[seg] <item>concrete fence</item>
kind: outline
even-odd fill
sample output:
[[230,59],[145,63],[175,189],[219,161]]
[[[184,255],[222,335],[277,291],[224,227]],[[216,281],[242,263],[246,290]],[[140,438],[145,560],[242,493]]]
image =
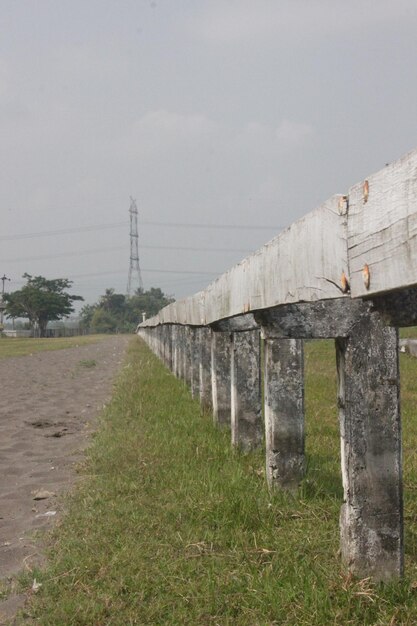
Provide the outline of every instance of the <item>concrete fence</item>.
[[[248,451],[265,443],[268,487],[295,491],[304,475],[304,390],[303,339],[335,338],[337,361],[342,474],[344,497],[340,517],[341,553],[347,568],[358,576],[387,580],[403,575],[403,516],[401,434],[397,327],[417,324],[417,150],[353,186],[346,195],[334,196],[194,296],[171,304],[154,317],[140,324],[137,332],[176,375],[185,380],[204,408],[212,410],[215,424],[230,424],[232,444]],[[264,424],[262,416],[261,372],[263,376]],[[263,340],[263,365],[261,369],[260,336]]]

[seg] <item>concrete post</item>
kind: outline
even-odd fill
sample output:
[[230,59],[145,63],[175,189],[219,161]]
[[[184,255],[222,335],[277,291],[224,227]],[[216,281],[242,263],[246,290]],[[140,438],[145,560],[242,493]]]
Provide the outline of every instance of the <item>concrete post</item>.
[[158,356],[161,361],[163,361],[163,325],[161,325],[157,327],[157,336],[158,352]]
[[304,371],[303,344],[302,340],[290,339],[270,339],[266,338],[264,344],[264,398],[266,453],[266,474],[268,485],[272,488],[278,487],[292,491],[297,489],[303,477],[305,465],[304,452]]
[[192,377],[192,369],[193,365],[192,358],[192,343],[193,341],[192,328],[188,326],[185,329],[185,363],[184,367],[185,369],[185,381],[188,387],[191,389]]
[[180,376],[179,375],[179,360],[180,351],[178,337],[178,326],[173,324],[172,329],[172,341],[173,363],[173,372],[176,377]]
[[246,451],[259,447],[262,443],[263,433],[261,402],[260,363],[260,334],[258,330],[233,333],[231,352],[231,431],[232,444]]
[[212,330],[208,327],[201,327],[199,330],[199,378],[200,404],[203,411],[212,411],[211,372],[211,336]]
[[183,361],[182,370],[182,379],[187,385],[188,367],[188,326],[182,326],[182,357]]
[[161,347],[161,359],[163,362],[165,366],[166,364],[166,327],[165,325],[161,325],[160,335]]
[[178,351],[179,349],[178,356],[178,378],[184,381],[184,376],[185,372],[184,370],[185,360],[185,345],[184,326],[178,324],[177,331],[177,335]]
[[200,356],[199,337],[199,333],[200,329],[193,327],[190,328],[191,356],[191,393],[193,398],[199,398],[200,396],[199,386],[200,382]]
[[166,324],[164,328],[165,328],[165,355],[166,365],[172,372],[172,325],[171,325]]
[[163,360],[163,341],[162,337],[163,331],[163,327],[164,326],[160,325],[156,327],[156,333],[157,351],[157,355],[160,360]]
[[230,426],[231,416],[231,337],[230,333],[224,332],[213,332],[211,342],[211,360],[212,392],[213,416],[214,423],[221,426]]
[[340,519],[342,558],[352,572],[359,577],[371,576],[378,580],[387,580],[401,576],[403,572],[403,513],[401,469],[401,434],[399,396],[398,337],[397,330],[384,325],[382,318],[378,313],[372,313],[360,318],[348,337],[336,340],[337,364],[338,368],[342,469],[344,496]]

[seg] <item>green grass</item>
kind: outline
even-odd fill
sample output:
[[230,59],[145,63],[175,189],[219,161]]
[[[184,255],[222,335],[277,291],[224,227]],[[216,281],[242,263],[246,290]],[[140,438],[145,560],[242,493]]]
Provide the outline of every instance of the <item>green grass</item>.
[[57,338],[45,338],[41,339],[33,338],[18,338],[0,337],[0,359],[16,356],[26,356],[37,352],[44,351],[59,350],[67,348],[71,348],[76,346],[87,345],[99,342],[110,335],[88,335],[86,336],[67,337]]
[[409,327],[400,329],[400,337],[403,338],[417,338],[417,327],[413,326],[415,327]]
[[92,359],[85,359],[79,361],[79,366],[88,369],[90,369],[96,366],[97,364],[96,360]]
[[44,626],[213,625],[229,626],[316,625],[413,625],[417,623],[417,419],[417,362],[402,354],[402,375],[405,452],[406,524],[406,579],[387,586],[352,579],[341,570],[339,555],[338,518],[341,496],[334,354],[332,342],[309,342],[306,347],[307,386],[306,390],[308,473],[299,495],[269,494],[264,484],[263,453],[244,455],[230,449],[228,433],[215,430],[208,416],[202,416],[183,384],[174,378],[139,340],[134,340],[112,402],[107,408],[83,470],[84,478],[69,501],[69,512],[51,540],[50,565],[45,571],[32,573],[22,583],[29,586],[34,577],[43,584],[28,610]]

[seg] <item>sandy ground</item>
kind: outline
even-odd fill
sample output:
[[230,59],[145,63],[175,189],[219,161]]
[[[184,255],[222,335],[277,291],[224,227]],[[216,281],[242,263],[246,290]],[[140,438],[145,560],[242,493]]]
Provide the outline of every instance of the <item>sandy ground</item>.
[[[76,478],[76,466],[83,458],[83,452],[96,423],[96,417],[111,396],[112,383],[122,364],[126,347],[131,337],[118,336],[94,344],[56,351],[36,353],[30,356],[7,358],[0,361],[0,579],[4,580],[23,570],[42,563],[42,541],[37,530],[49,527],[61,516],[62,509],[60,496],[70,488]],[[0,624],[8,624],[24,601],[24,596],[12,595],[9,599],[0,603]]]

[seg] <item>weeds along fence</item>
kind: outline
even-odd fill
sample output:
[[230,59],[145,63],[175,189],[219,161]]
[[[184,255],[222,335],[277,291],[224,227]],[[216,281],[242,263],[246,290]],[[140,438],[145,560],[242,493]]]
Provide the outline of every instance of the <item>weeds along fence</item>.
[[[342,474],[344,497],[340,517],[341,553],[347,568],[358,576],[388,581],[403,574],[403,524],[400,405],[399,400],[398,327],[417,324],[417,150],[350,188],[348,194],[334,196],[192,297],[175,302],[138,326],[138,333],[177,376],[185,380],[204,408],[212,410],[216,424],[230,424],[232,444],[248,451],[265,443],[267,480],[270,489],[296,490],[305,473],[303,340],[314,338],[335,338],[337,360]],[[264,340],[263,365],[261,369],[260,336]],[[264,424],[262,416],[261,375],[263,379]]]

